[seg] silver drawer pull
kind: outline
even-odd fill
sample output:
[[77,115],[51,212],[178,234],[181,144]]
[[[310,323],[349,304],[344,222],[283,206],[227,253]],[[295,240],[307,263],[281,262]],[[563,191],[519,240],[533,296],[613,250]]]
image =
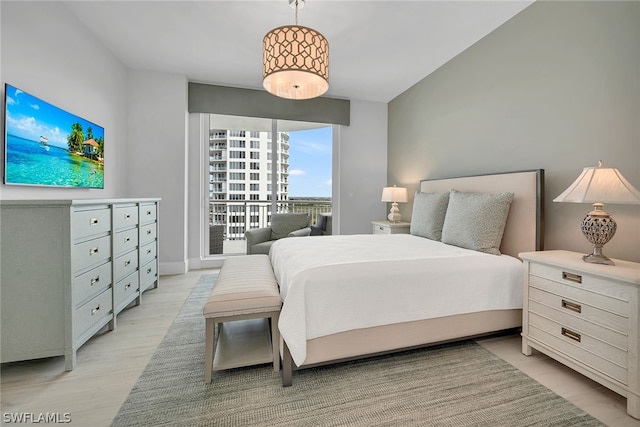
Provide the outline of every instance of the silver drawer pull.
[[90,226],[97,225],[99,222],[98,218],[90,218],[90,222],[89,220]]
[[147,249],[146,253],[149,254],[152,252],[151,249]]
[[567,337],[578,342],[581,342],[581,335],[578,333],[577,333],[565,328],[563,328],[562,327],[561,332],[562,335]]
[[126,285],[125,285],[124,289],[127,290],[131,287],[131,284],[129,283]]
[[130,242],[131,238],[129,237],[125,237],[124,240],[125,244],[126,243]]
[[131,214],[130,213],[126,213],[124,216],[125,219],[127,219],[131,218]]
[[563,270],[562,274],[562,278],[565,280],[566,280],[577,283],[582,283],[582,277],[581,275],[565,272]]
[[575,312],[580,313],[581,313],[581,305],[579,304],[568,301],[567,301],[563,299],[562,302],[562,307]]
[[148,215],[148,216],[152,214],[152,213],[149,209],[147,212],[146,210],[146,215]]
[[96,276],[98,277],[91,279],[90,284],[92,287],[96,282],[97,284],[100,280],[100,276]]
[[128,260],[124,262],[124,265],[125,267],[129,265],[131,262],[132,261]]
[[97,313],[100,309],[100,305],[96,306],[98,307],[92,309],[91,311],[91,315],[93,315]]
[[148,275],[152,270],[152,268],[148,268],[146,272]]
[[147,230],[146,234],[149,235],[150,235],[152,231],[150,230],[151,229]]
[[93,248],[92,247],[89,251],[89,255],[91,256],[98,253],[99,252],[99,248],[97,247]]

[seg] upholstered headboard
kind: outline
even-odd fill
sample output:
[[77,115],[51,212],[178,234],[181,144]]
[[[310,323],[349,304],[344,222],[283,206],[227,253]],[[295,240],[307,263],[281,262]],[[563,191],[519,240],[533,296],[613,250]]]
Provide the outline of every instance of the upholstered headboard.
[[430,193],[448,191],[452,189],[464,192],[488,193],[514,192],[514,198],[511,204],[500,249],[502,253],[517,257],[520,252],[543,250],[544,186],[544,169],[460,177],[424,180],[420,182],[420,191]]

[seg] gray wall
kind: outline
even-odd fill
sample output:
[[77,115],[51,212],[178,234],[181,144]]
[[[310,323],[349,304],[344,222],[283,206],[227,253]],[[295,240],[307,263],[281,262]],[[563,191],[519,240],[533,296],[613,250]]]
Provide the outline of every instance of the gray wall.
[[[640,186],[640,2],[537,2],[395,99],[389,105],[388,183],[406,185],[413,194],[420,179],[538,168],[546,170],[546,220],[545,249],[564,249],[589,253],[590,245],[579,230],[579,222],[592,206],[585,204],[552,203],[553,199],[571,184],[584,167],[597,165],[599,159],[605,166],[616,167],[636,188]],[[640,205],[605,205],[618,224],[618,232],[604,250],[607,256],[640,262]],[[403,216],[410,216],[413,203],[401,204]]]
[[[0,78],[51,103],[105,127],[105,186],[104,190],[50,188],[0,185],[0,199],[82,199],[136,197],[160,197],[160,274],[176,274],[201,266],[201,240],[206,234],[201,227],[202,193],[193,190],[204,183],[198,126],[190,121],[187,112],[187,77],[182,75],[128,69],[86,29],[85,25],[69,13],[62,2],[4,2],[0,3],[1,58]],[[337,214],[342,218],[341,231],[350,234],[371,231],[371,220],[384,218],[386,206],[380,202],[379,191],[386,183],[386,104],[358,101],[351,104],[352,126],[339,128],[340,142],[333,148],[337,164],[334,170],[334,201]]]

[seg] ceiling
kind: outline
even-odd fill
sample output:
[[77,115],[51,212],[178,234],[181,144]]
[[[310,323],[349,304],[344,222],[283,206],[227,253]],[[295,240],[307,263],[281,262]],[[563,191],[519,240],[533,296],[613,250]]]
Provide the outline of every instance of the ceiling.
[[[318,30],[330,41],[330,87],[325,96],[381,102],[388,102],[498,27],[532,3],[528,0],[472,1],[413,1],[308,0],[299,11],[298,23]],[[262,89],[262,38],[273,27],[295,23],[295,13],[286,0],[174,1],[112,1],[64,1],[67,8],[128,68],[182,74],[192,81],[246,88]]]

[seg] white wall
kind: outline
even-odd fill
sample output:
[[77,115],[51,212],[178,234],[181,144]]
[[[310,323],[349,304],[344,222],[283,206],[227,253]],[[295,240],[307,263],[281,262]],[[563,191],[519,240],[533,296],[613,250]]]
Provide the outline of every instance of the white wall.
[[[41,187],[0,185],[0,199],[80,199],[121,197],[125,191],[126,159],[126,120],[127,116],[126,69],[108,50],[85,29],[83,24],[66,11],[64,6],[47,2],[0,2],[1,18],[0,36],[1,44],[0,81],[10,84],[63,109],[101,126],[105,129],[105,185],[104,189],[48,188]],[[55,32],[51,27],[51,23],[55,23]]]
[[128,105],[126,150],[128,166],[126,180],[126,197],[160,197],[159,228],[159,248],[160,274],[179,274],[188,271],[187,250],[187,213],[189,208],[187,197],[187,140],[187,81],[184,75],[161,73],[147,71],[129,70],[127,83]]
[[[200,266],[201,239],[206,236],[201,223],[202,196],[195,186],[202,185],[199,126],[187,112],[187,81],[185,76],[148,71],[128,70],[102,45],[58,2],[0,2],[2,52],[1,79],[100,125],[105,128],[105,190],[95,190],[21,187],[0,185],[0,199],[69,199],[139,197],[160,197],[160,274],[177,274]],[[351,126],[339,126],[340,141],[334,145],[334,196],[335,212],[341,219],[333,224],[342,234],[371,233],[371,220],[386,218],[387,205],[380,202],[380,191],[387,183],[387,104],[351,100]],[[57,31],[50,30],[52,21]]]
[[334,182],[340,183],[337,188],[334,184],[333,197],[334,209],[338,214],[338,218],[333,224],[334,234],[365,234],[373,232],[371,221],[386,219],[387,205],[380,201],[382,188],[387,186],[387,104],[372,102],[352,100],[350,126],[340,126],[338,146],[334,145]]

